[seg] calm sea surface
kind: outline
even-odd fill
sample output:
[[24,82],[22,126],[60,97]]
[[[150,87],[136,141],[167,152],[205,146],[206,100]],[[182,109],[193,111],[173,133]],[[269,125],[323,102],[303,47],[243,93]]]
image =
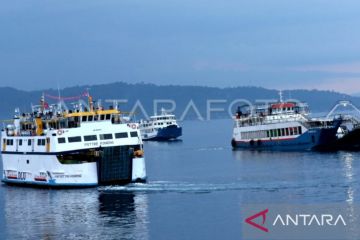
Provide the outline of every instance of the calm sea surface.
[[147,163],[148,183],[77,190],[49,190],[18,187],[0,186],[0,239],[177,239],[241,239],[241,205],[255,203],[284,204],[359,203],[360,197],[359,191],[360,153],[354,152],[321,153],[309,152],[276,152],[232,151],[230,145],[232,126],[231,120],[215,120],[206,122],[194,121],[183,121],[183,134],[182,141],[170,142],[145,142],[144,147]]

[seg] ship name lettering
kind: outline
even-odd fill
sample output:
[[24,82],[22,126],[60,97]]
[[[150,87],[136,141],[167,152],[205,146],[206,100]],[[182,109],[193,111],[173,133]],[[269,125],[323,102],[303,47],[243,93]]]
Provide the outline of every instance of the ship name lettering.
[[58,179],[62,178],[80,178],[83,176],[80,174],[76,174],[68,175],[63,174],[59,175],[56,175],[53,177]]
[[94,146],[98,146],[98,142],[91,142],[89,143],[85,143],[84,145],[85,147]]

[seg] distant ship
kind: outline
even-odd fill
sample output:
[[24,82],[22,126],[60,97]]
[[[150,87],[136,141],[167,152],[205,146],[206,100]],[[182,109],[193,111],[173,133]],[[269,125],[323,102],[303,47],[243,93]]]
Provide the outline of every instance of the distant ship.
[[182,135],[182,127],[179,126],[176,120],[175,115],[167,113],[163,108],[160,115],[155,115],[150,117],[150,120],[140,121],[140,129],[141,135],[143,140],[157,140],[164,141],[169,140],[176,139]]
[[72,110],[64,110],[60,104],[49,106],[45,101],[44,95],[41,99],[40,105],[33,107],[33,112],[21,114],[17,109],[12,123],[7,125],[1,132],[1,148],[3,171],[2,181],[9,184],[17,184],[53,187],[88,187],[113,184],[124,184],[132,182],[146,182],[146,174],[144,154],[142,148],[142,141],[137,123],[130,123],[123,120],[123,114],[116,107],[105,110],[101,107],[94,109],[92,98],[88,93],[89,109],[84,109],[80,103]]
[[348,108],[352,108],[353,111],[348,114],[342,113],[343,122],[339,127],[337,131],[337,141],[333,144],[332,149],[335,150],[356,150],[356,151],[360,150],[360,120],[359,118],[360,114],[360,110],[349,101],[339,101],[328,114],[327,119],[330,119],[334,113],[336,117],[336,112],[339,107]]
[[308,107],[306,103],[290,102],[283,102],[280,96],[280,102],[267,105],[259,106],[253,108],[247,107],[245,108],[239,107],[234,118],[233,137],[231,143],[233,148],[259,149],[280,150],[327,150],[337,140],[336,133],[343,119],[323,120],[310,119],[308,116]]

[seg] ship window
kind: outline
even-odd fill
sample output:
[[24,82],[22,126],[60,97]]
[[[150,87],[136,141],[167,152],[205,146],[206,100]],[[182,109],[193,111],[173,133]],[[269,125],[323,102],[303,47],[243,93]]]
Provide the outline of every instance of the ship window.
[[293,135],[294,134],[293,129],[294,128],[290,128],[290,135]]
[[19,141],[19,145],[21,146],[23,141],[21,138]]
[[93,121],[93,116],[88,116],[88,121]]
[[65,138],[63,136],[62,138],[58,138],[58,142],[59,144],[64,143],[65,143]]
[[294,135],[297,135],[298,133],[298,128],[296,127],[293,128],[294,132]]
[[86,135],[88,136],[84,136],[84,141],[96,141],[97,140],[97,136],[95,135]]
[[33,145],[31,143],[31,139],[28,139],[28,146],[29,146]]
[[289,136],[289,128],[284,129],[286,130],[286,136]]
[[100,140],[104,140],[113,139],[113,138],[112,134],[100,134]]
[[128,133],[126,132],[123,132],[119,133],[115,133],[115,138],[128,138]]
[[99,117],[99,115],[95,115],[94,117],[94,121],[98,121]]
[[105,120],[105,115],[103,114],[100,115],[100,120]]
[[270,135],[269,131],[266,131],[266,134],[269,139]]
[[277,129],[277,133],[280,138],[281,135],[281,129]]
[[119,124],[120,122],[120,117],[117,113],[116,115],[112,115],[111,120],[112,123],[115,124]]
[[84,123],[87,119],[87,116],[82,116],[82,120]]
[[300,136],[302,133],[302,129],[300,125],[298,128],[298,132]]
[[80,136],[77,136],[73,137],[68,137],[68,141],[69,143],[76,142],[81,142],[81,137]]
[[110,120],[111,116],[110,114],[106,114],[106,120]]
[[45,145],[45,139],[38,139],[37,144],[39,146]]
[[138,133],[135,131],[131,132],[130,133],[131,137],[138,137]]
[[285,129],[283,127],[281,130],[281,135],[284,136],[285,136]]

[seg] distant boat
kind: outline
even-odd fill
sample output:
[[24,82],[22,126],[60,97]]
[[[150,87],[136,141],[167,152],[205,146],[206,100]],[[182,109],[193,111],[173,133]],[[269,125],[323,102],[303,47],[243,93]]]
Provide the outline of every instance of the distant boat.
[[278,150],[327,150],[337,139],[337,130],[342,122],[342,119],[325,120],[311,119],[308,116],[308,107],[306,103],[290,102],[283,102],[280,96],[280,101],[272,104],[259,106],[252,108],[247,106],[243,107],[239,107],[234,118],[233,137],[231,143],[233,148],[259,149]]
[[175,115],[167,113],[163,108],[160,115],[155,115],[150,117],[150,120],[140,121],[140,132],[143,140],[158,140],[163,141],[176,139],[182,135],[182,127],[179,126],[176,120]]

